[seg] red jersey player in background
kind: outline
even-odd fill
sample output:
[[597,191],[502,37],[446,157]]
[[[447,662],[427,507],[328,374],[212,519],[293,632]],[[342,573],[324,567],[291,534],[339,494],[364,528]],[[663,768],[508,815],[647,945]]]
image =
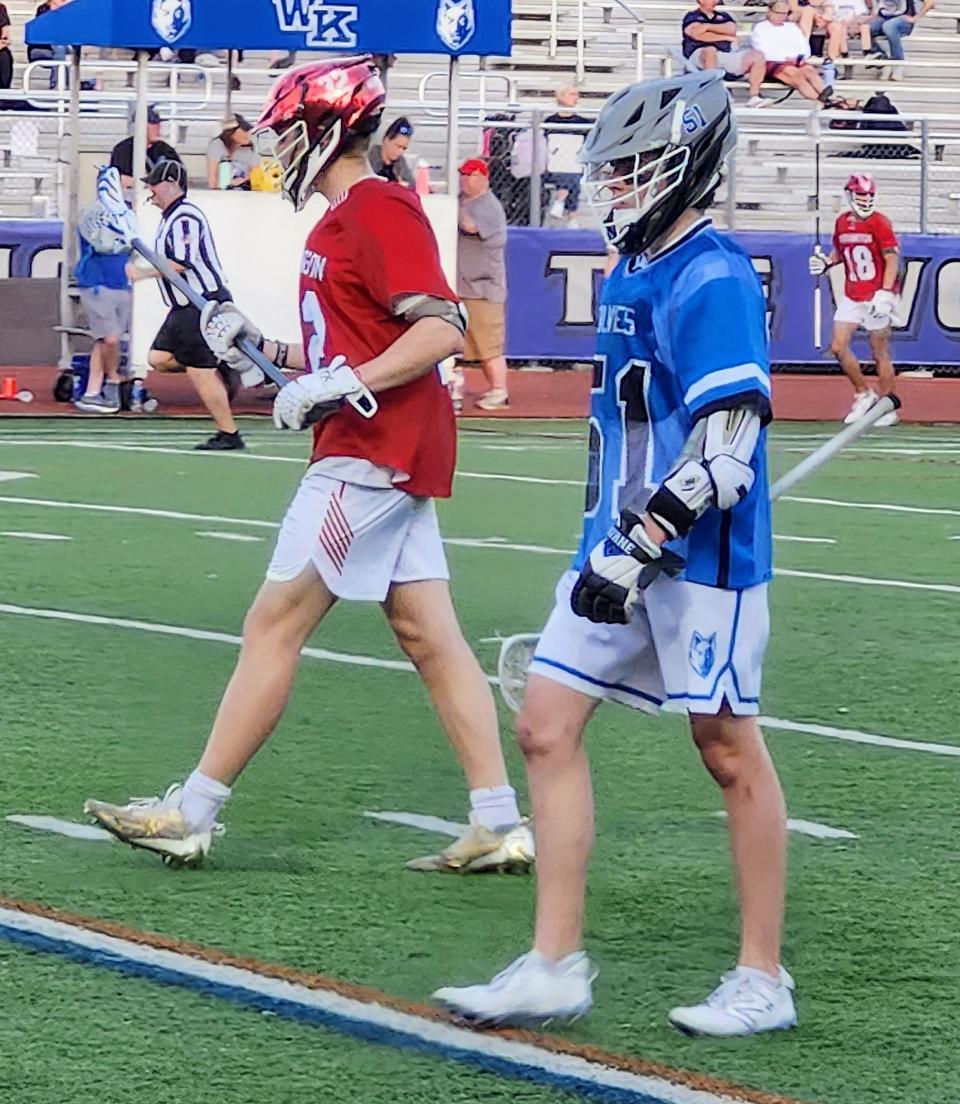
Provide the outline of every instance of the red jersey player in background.
[[[837,302],[831,351],[855,389],[854,403],[844,420],[848,425],[865,415],[878,399],[895,391],[896,376],[890,352],[891,325],[902,325],[899,285],[900,254],[898,241],[889,219],[875,209],[877,186],[875,179],[867,174],[853,174],[844,187],[850,210],[838,216],[834,229],[832,250],[828,257],[823,253],[818,242],[809,264],[811,274],[820,278],[833,265],[843,263],[845,271],[845,293]],[[860,362],[851,348],[851,338],[860,327],[866,330],[877,373],[877,391],[870,387],[863,374]],[[899,421],[896,412],[892,411],[876,421],[876,426],[893,426]]]
[[450,496],[455,462],[455,416],[437,364],[463,349],[465,314],[442,274],[436,239],[416,195],[373,175],[366,154],[384,107],[385,91],[369,56],[305,65],[278,79],[254,135],[261,151],[277,158],[284,171],[284,192],[299,210],[318,191],[331,205],[310,234],[302,257],[299,295],[303,345],[267,341],[234,306],[203,312],[203,331],[209,345],[234,371],[259,373],[233,343],[245,333],[281,368],[310,368],[279,391],[273,417],[279,427],[299,431],[314,423],[311,462],[284,519],[264,584],[246,618],[242,650],[198,767],[183,786],[151,805],[87,802],[89,814],[121,840],[159,853],[172,864],[199,863],[210,846],[216,818],[236,779],[272,732],[285,709],[303,645],[338,600],[380,602],[397,639],[426,685],[442,725],[463,767],[471,797],[470,829],[444,853],[410,863],[415,869],[460,870],[529,867],[533,859],[533,835],[518,813],[515,793],[508,783],[491,688],[461,632],[451,600],[446,562],[433,499]]

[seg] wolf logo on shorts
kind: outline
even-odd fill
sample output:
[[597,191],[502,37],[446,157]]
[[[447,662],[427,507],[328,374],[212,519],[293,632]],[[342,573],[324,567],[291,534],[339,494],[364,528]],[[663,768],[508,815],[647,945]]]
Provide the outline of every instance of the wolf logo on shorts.
[[715,661],[716,647],[716,632],[712,633],[709,637],[705,637],[695,630],[692,635],[689,651],[689,659],[692,669],[702,678],[706,677],[712,669]]

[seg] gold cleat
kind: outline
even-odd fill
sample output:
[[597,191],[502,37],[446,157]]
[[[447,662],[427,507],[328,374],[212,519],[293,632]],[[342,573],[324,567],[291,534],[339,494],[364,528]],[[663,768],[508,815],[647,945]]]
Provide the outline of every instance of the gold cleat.
[[174,785],[161,797],[132,799],[127,805],[120,806],[94,800],[85,801],[84,810],[98,824],[119,840],[133,847],[149,850],[159,854],[165,864],[174,867],[196,867],[201,865],[210,848],[213,835],[223,833],[222,825],[200,832],[191,832],[179,808],[181,786]]
[[441,853],[412,860],[406,864],[408,869],[425,872],[468,873],[500,872],[509,873],[529,873],[535,861],[534,837],[529,822],[526,818],[520,824],[501,832],[492,831],[481,825],[471,825],[466,832]]

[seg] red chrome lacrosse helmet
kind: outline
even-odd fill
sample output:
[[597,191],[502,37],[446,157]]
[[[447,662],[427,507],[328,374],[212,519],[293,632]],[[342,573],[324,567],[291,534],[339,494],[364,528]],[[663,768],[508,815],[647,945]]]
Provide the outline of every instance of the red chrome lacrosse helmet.
[[378,128],[385,101],[385,89],[369,54],[300,66],[278,79],[253,133],[253,140],[258,153],[277,160],[283,171],[283,193],[300,211],[313,193],[317,176],[339,156],[351,138],[370,135]]
[[861,218],[867,218],[873,213],[876,201],[877,191],[877,183],[874,177],[863,173],[850,175],[845,185],[845,191],[848,202],[854,214]]

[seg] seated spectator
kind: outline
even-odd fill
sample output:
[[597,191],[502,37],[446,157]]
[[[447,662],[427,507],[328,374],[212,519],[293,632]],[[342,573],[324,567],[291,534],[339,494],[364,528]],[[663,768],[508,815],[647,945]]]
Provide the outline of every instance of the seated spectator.
[[10,48],[11,42],[11,21],[5,4],[0,3],[0,89],[9,89],[12,83],[14,66],[12,53]]
[[586,136],[586,129],[582,132],[550,130],[551,124],[559,124],[563,126],[580,125],[585,128],[591,125],[592,120],[576,113],[575,108],[579,105],[580,92],[574,84],[564,84],[554,93],[558,110],[543,119],[546,145],[547,171],[543,179],[543,184],[555,186],[556,191],[548,214],[555,219],[566,219],[568,227],[576,227],[575,217],[579,208],[582,170],[577,158]]
[[401,117],[393,121],[387,129],[379,145],[373,145],[368,156],[374,173],[391,182],[396,182],[408,187],[415,187],[415,178],[404,155],[409,148],[414,129],[408,119]]
[[[148,172],[158,163],[165,160],[181,161],[180,157],[175,149],[160,138],[160,132],[162,120],[155,106],[150,104],[147,115],[147,132],[146,167]],[[110,166],[118,168],[123,186],[128,189],[132,189],[134,185],[133,157],[134,153],[134,137],[131,135],[114,146],[111,155]]]
[[766,76],[796,90],[805,98],[832,107],[848,106],[846,102],[833,99],[833,86],[825,86],[818,70],[809,60],[811,53],[809,41],[797,24],[789,19],[790,9],[788,0],[769,0],[766,18],[755,24],[751,36],[751,45],[762,54],[766,62]]
[[252,124],[239,114],[227,118],[219,135],[210,142],[207,149],[208,187],[212,189],[250,190],[250,177],[252,172],[261,162],[253,148],[251,138]]
[[749,75],[749,98],[747,106],[753,108],[763,107],[767,103],[760,95],[760,88],[766,73],[766,63],[762,54],[753,48],[737,48],[737,24],[729,14],[716,10],[723,0],[697,0],[698,7],[684,16],[682,22],[682,55],[699,70],[719,69],[729,76],[738,77]]
[[[67,47],[60,45],[56,46],[50,45],[30,44],[27,50],[28,62],[51,61],[65,61],[67,54]],[[36,17],[40,17],[50,11],[55,11],[64,6],[70,0],[47,0],[36,8]],[[58,85],[58,68],[52,67],[50,71],[49,85],[51,89],[56,89]]]
[[[871,21],[869,25],[872,46],[879,58],[889,58],[895,61],[903,61],[905,56],[902,39],[912,34],[917,22],[925,16],[935,5],[935,0],[924,0],[918,11],[915,0],[879,0],[877,15]],[[890,75],[892,80],[901,80],[903,75],[901,66],[893,66]],[[880,37],[886,38],[889,48],[889,54],[882,49],[879,42]]]
[[839,17],[844,23],[848,43],[851,36],[859,36],[862,51],[864,55],[868,54],[871,48],[870,24],[872,20],[873,0],[841,0],[839,8]]
[[790,0],[791,16],[808,40],[815,36],[824,36],[824,55],[834,61],[847,55],[848,45],[846,21],[841,17],[838,9],[831,0]]

